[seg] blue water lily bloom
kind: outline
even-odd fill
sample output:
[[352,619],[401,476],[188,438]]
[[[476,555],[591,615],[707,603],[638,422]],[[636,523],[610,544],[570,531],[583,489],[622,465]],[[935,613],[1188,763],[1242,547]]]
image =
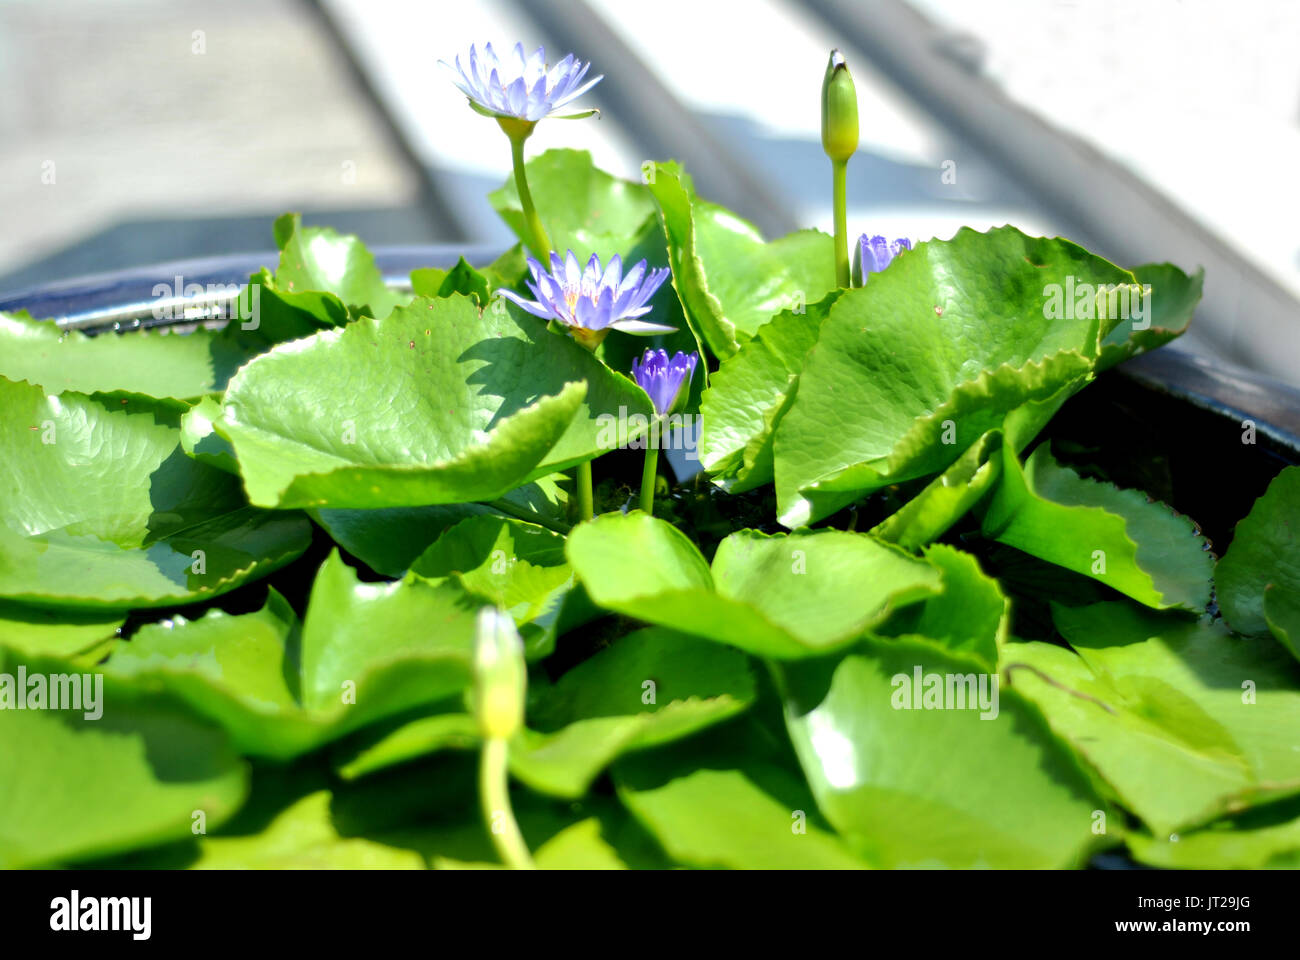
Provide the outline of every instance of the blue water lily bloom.
[[698,360],[698,354],[693,352],[688,355],[680,351],[670,358],[664,349],[647,348],[640,362],[634,359],[632,365],[632,378],[650,397],[658,414],[667,415],[678,409],[686,400]]
[[499,57],[489,42],[480,52],[473,44],[468,53],[468,68],[464,67],[458,54],[453,65],[439,61],[451,80],[465,95],[478,112],[497,118],[512,118],[533,123],[550,116],[568,119],[590,116],[595,110],[577,111],[562,115],[555,114],[604,78],[600,75],[583,83],[591,64],[583,63],[570,54],[549,70],[546,65],[544,48],[540,47],[530,55],[526,55],[522,43],[517,43],[505,57]]
[[526,260],[532,277],[526,284],[537,300],[531,302],[513,291],[502,289],[499,293],[533,315],[563,324],[584,347],[594,350],[611,329],[638,335],[648,335],[675,332],[676,328],[639,319],[651,311],[648,302],[671,273],[667,268],[647,270],[647,260],[640,261],[624,275],[620,256],[614,255],[603,270],[599,257],[593,253],[584,270],[571,249],[562,261],[557,253],[551,253],[551,272],[547,272],[541,263],[531,257]]
[[897,239],[891,244],[887,243],[885,237],[878,235],[870,238],[865,233],[859,239],[853,271],[853,283],[860,287],[870,274],[882,271],[901,253],[912,249],[911,241],[904,238]]

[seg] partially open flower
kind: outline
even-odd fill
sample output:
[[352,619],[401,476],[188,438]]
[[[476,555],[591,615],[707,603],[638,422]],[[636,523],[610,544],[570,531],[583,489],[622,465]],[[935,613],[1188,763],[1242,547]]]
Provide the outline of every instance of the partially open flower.
[[529,301],[512,291],[501,289],[500,294],[534,315],[563,324],[584,347],[594,350],[611,329],[633,334],[646,335],[674,332],[677,328],[636,319],[650,312],[649,301],[671,272],[667,268],[648,270],[644,259],[623,275],[621,258],[615,254],[603,270],[599,258],[593,254],[584,270],[571,249],[564,260],[552,252],[550,274],[535,258],[527,258],[532,279],[526,283],[537,301]]
[[912,249],[911,241],[904,238],[897,239],[891,244],[887,243],[885,237],[878,235],[870,238],[863,233],[857,246],[853,268],[853,282],[855,286],[862,286],[870,274],[882,271],[901,253]]
[[591,64],[576,60],[571,53],[548,71],[542,47],[527,57],[520,42],[505,57],[500,59],[489,42],[480,53],[472,44],[468,54],[468,70],[457,55],[454,67],[444,61],[439,61],[452,81],[469,100],[471,107],[487,116],[525,121],[530,125],[544,118],[555,116],[561,119],[574,119],[591,115],[595,110],[578,111],[561,115],[556,113],[595,85],[603,76],[583,82]]
[[688,355],[680,351],[670,358],[665,350],[648,348],[639,364],[635,358],[632,364],[632,375],[634,380],[650,397],[658,414],[667,415],[676,411],[685,403],[698,360],[698,354],[694,352]]

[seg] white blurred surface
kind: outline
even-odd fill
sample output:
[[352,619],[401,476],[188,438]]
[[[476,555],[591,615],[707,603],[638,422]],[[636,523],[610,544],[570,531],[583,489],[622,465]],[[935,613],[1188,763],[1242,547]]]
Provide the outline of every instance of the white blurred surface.
[[[792,0],[747,0],[743,3],[693,0],[658,0],[649,16],[641,0],[590,0],[591,5],[644,62],[654,65],[665,84],[682,103],[726,126],[746,145],[748,155],[787,196],[803,225],[832,230],[830,167],[820,143],[820,89],[830,49],[839,47],[847,59],[857,87],[861,133],[859,152],[849,166],[849,231],[913,238],[949,237],[964,224],[980,229],[1011,222],[1032,233],[1055,233],[1058,229],[1036,209],[1007,192],[1005,184],[989,189],[999,177],[976,157],[961,153],[942,129],[871,65],[866,57]],[[945,160],[958,162],[957,183],[948,185],[941,180]]]
[[1300,3],[1290,0],[1256,0],[1228,3],[1218,0],[1066,0],[908,0],[934,22],[976,36],[987,51],[983,71],[1015,101],[1124,164],[1290,290],[1300,296]]
[[[529,52],[546,45],[548,62],[554,63],[570,51],[558,51],[518,9],[505,0],[477,0],[461,3],[413,3],[408,0],[321,0],[322,6],[345,34],[373,87],[420,163],[440,174],[458,214],[479,227],[476,238],[508,240],[510,236],[482,195],[505,181],[511,171],[509,142],[494,121],[473,112],[439,67],[438,60],[452,62],[459,53],[464,64],[470,44],[492,42],[498,50],[522,41]],[[556,146],[589,150],[598,166],[625,177],[638,177],[642,160],[625,135],[618,118],[602,117],[571,121],[550,120],[539,124],[526,146],[530,157]],[[617,68],[616,64],[601,61],[598,51],[573,51],[581,59],[593,61],[591,76]],[[585,105],[591,97],[583,97],[574,106]]]

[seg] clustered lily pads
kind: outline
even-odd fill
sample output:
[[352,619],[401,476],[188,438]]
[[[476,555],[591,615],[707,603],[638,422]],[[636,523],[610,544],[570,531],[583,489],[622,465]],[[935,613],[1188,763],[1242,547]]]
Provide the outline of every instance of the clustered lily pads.
[[515,176],[490,198],[520,242],[493,262],[417,269],[408,292],[388,288],[362,241],[285,216],[274,225],[280,264],[249,279],[260,291],[258,316],[189,334],[71,334],[25,314],[0,318],[0,866],[709,868],[1080,867],[1107,850],[1162,868],[1300,866],[1300,467],[1282,468],[1218,558],[1194,521],[1143,492],[1080,472],[1042,436],[1057,410],[1110,366],[1179,335],[1200,297],[1201,277],[1165,263],[1125,269],[1063,239],[1030,237],[1011,226],[917,242],[863,234],[850,261],[844,214],[845,170],[857,145],[857,102],[843,57],[832,56],[823,93],[823,140],[831,161],[837,236],[810,229],[769,241],[737,215],[702,198],[677,163],[651,164],[644,182],[620,180],[571,149],[524,158],[527,136],[593,86],[586,63],[485,47],[448,68],[476,111],[497,120],[511,142]]

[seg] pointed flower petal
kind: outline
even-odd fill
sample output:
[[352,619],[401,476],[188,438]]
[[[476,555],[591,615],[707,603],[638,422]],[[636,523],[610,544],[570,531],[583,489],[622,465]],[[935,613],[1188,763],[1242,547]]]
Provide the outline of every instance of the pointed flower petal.
[[647,304],[671,272],[665,268],[646,272],[646,261],[639,262],[625,276],[622,272],[622,259],[616,255],[603,267],[598,256],[594,254],[583,268],[573,251],[569,249],[563,258],[556,252],[550,254],[551,271],[547,272],[540,262],[530,257],[527,261],[532,279],[526,283],[536,300],[528,301],[512,291],[500,290],[501,295],[536,316],[555,320],[579,331],[602,331],[611,328],[634,334],[653,334],[675,332],[676,328],[638,319],[652,311]]
[[[503,58],[489,42],[480,49],[472,44],[467,57],[468,69],[462,66],[458,55],[454,65],[440,61],[449,71],[449,78],[474,106],[491,115],[515,118],[534,122],[553,115],[592,88],[602,77],[582,82],[592,65],[577,60],[571,53],[549,70],[546,65],[544,48],[540,47],[531,54],[526,53],[522,43],[516,43]],[[564,116],[573,117],[583,115],[582,111],[568,110]]]

